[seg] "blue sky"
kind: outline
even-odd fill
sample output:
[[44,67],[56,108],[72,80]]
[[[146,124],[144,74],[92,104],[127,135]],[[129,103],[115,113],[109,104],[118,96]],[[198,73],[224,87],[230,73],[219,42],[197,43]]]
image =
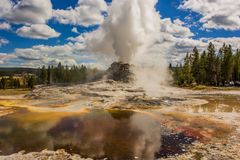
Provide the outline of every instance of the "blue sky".
[[[29,12],[25,10],[21,10],[21,4],[13,3],[18,1],[4,0],[2,2],[6,1],[0,10],[0,66],[17,65],[20,60],[17,59],[21,53],[16,53],[16,49],[25,49],[32,48],[39,45],[50,46],[61,46],[69,43],[69,37],[77,37],[84,33],[91,32],[98,29],[104,19],[103,13],[107,14],[106,6],[102,2],[95,5],[84,2],[84,0],[52,0],[43,5],[39,14],[43,14],[42,19],[36,20],[32,17],[34,19],[30,22],[25,22],[24,18],[29,19],[29,17],[19,16],[19,13]],[[155,7],[160,13],[161,19],[169,19],[172,27],[176,27],[175,32],[182,30],[182,32],[177,34],[189,34],[186,36],[182,36],[178,37],[178,45],[176,45],[177,51],[179,48],[179,58],[174,57],[173,59],[177,60],[181,60],[182,49],[180,44],[190,43],[187,49],[189,49],[193,46],[205,47],[203,42],[211,40],[219,44],[220,42],[235,43],[232,45],[239,48],[240,25],[238,21],[240,16],[239,9],[238,7],[230,16],[228,12],[219,14],[219,10],[226,9],[223,7],[230,4],[228,3],[233,3],[233,7],[238,5],[240,3],[231,0],[228,2],[220,0],[221,3],[216,2],[215,4],[209,0],[208,1],[186,0],[177,0],[173,1],[165,0],[159,0]],[[66,17],[65,11],[73,10],[82,5],[89,5],[94,13],[86,13],[86,17],[82,17],[84,21],[76,22],[69,15]],[[19,5],[19,11],[13,11],[6,5],[9,1],[12,6]],[[41,31],[46,35],[42,35],[38,32],[38,28],[34,30],[32,25],[41,24]],[[97,18],[93,19],[88,19],[92,14],[96,14],[100,12]],[[209,6],[214,7],[213,11],[207,9],[205,10],[200,9]],[[30,5],[40,5],[36,0],[32,0]],[[106,2],[110,7],[111,1],[107,0]],[[176,33],[170,33],[176,37]],[[48,15],[53,12],[54,10],[54,15]],[[43,3],[50,0],[43,0]],[[189,36],[190,32],[194,35]],[[28,52],[24,53],[27,57]],[[11,54],[10,58],[6,56]],[[212,17],[209,18],[210,12]],[[22,0],[27,2],[30,0]],[[169,32],[168,28],[165,32]],[[96,9],[99,11],[95,13]],[[177,18],[178,21],[174,22]],[[13,65],[12,62],[16,62]],[[81,61],[78,60],[77,63]],[[207,4],[200,3],[202,2]],[[75,33],[73,30],[74,27]]]
[[[157,5],[156,7],[158,11],[160,11],[161,14],[163,18],[169,18],[174,19],[178,18],[183,21],[187,16],[191,15],[192,19],[193,18],[190,24],[199,20],[202,17],[198,13],[192,12],[188,10],[186,10],[178,9],[178,8],[183,1],[181,0],[170,1],[168,0],[160,0]],[[201,23],[197,26],[190,27],[191,31],[197,35],[192,38],[199,39],[197,38],[208,37],[214,38],[219,37],[233,37],[235,36],[240,37],[240,30],[228,31],[227,31],[223,29],[213,29],[210,31],[202,30],[200,29],[201,25]]]

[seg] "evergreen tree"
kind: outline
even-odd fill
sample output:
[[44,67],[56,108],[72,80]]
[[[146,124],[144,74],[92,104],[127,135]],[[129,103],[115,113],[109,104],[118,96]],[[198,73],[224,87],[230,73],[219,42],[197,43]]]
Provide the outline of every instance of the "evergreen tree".
[[180,86],[184,85],[185,81],[185,76],[183,72],[183,68],[182,64],[180,64],[179,71],[179,78],[178,83]]
[[27,83],[29,88],[33,89],[35,84],[36,80],[34,75],[30,75],[29,77],[28,75],[28,79]]
[[233,55],[231,46],[227,46],[225,45],[222,47],[223,55],[224,53],[223,57],[222,68],[222,72],[224,83],[227,82],[228,82],[232,81],[233,65]]
[[48,77],[47,76],[47,71],[45,67],[46,66],[43,66],[40,73],[40,78],[39,76],[40,80],[41,85],[42,84],[46,84],[47,82]]
[[7,87],[7,79],[3,77],[1,80],[1,87],[2,89],[6,89]]
[[233,69],[234,67],[233,72],[233,79],[236,83],[236,81],[240,81],[240,50],[237,50],[235,55],[233,59],[234,59],[233,66],[234,64]]
[[20,80],[18,79],[14,79],[14,88],[20,88]]
[[173,73],[173,79],[175,80],[175,84],[180,86],[181,84],[182,86],[181,78],[180,80],[181,76],[181,69],[183,68],[179,67],[178,63]]
[[207,56],[205,51],[201,54],[200,61],[199,74],[200,80],[199,84],[205,84],[207,81]]
[[221,53],[220,51],[216,58],[215,64],[216,70],[216,77],[217,85],[216,83],[217,86],[222,85],[222,72],[221,68],[222,70],[221,64],[222,66],[222,60],[223,58]]
[[210,42],[207,51],[208,49],[207,56],[207,70],[206,70],[208,82],[209,85],[217,85],[217,81],[216,68],[216,61],[215,46]]
[[195,79],[197,83],[200,83],[201,80],[200,77],[201,79],[200,74],[200,62],[199,53],[197,47],[194,47],[193,51],[192,62],[192,74]]
[[47,77],[48,78],[47,82],[48,84],[52,84],[52,80],[53,72],[52,74],[53,71],[51,67],[49,66],[48,65],[47,74],[48,74]]
[[65,68],[64,77],[64,83],[68,83],[71,82],[71,77],[69,69],[69,68],[66,64]]
[[194,81],[194,79],[192,75],[191,68],[191,54],[190,56],[188,52],[184,60],[184,65],[182,71],[183,76],[184,74],[184,83],[185,85],[189,85],[193,83]]
[[9,88],[14,88],[14,80],[13,76],[10,76],[8,82],[9,80]]
[[87,77],[87,70],[86,66],[82,65],[81,64],[80,71],[80,82],[82,83],[86,81]]

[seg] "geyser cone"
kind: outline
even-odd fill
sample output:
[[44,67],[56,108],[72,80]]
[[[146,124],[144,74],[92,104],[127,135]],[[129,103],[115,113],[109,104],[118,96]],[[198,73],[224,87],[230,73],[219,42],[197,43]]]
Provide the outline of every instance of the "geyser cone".
[[112,63],[110,68],[107,70],[107,74],[108,78],[116,81],[120,81],[123,82],[128,83],[133,81],[133,72],[131,70],[131,66],[127,63],[119,62],[116,62]]
[[103,54],[105,59],[116,60],[135,65],[133,70],[136,77],[136,85],[142,87],[150,93],[154,88],[155,92],[160,84],[166,84],[168,76],[167,72],[168,66],[165,57],[166,49],[166,45],[160,42],[159,37],[161,37],[160,30],[160,16],[155,7],[157,0],[114,0],[109,8],[109,14],[102,25],[98,30],[91,34],[87,38],[87,45],[90,50],[94,52]]

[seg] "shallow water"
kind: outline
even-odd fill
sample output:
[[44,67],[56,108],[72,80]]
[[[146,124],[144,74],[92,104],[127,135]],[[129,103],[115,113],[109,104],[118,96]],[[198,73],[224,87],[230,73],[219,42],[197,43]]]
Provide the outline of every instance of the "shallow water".
[[24,150],[27,152],[33,152],[40,151],[44,149],[52,150],[63,149],[70,153],[79,154],[84,157],[88,157],[98,159],[104,158],[113,159],[153,159],[157,157],[164,157],[184,152],[183,144],[190,144],[196,139],[189,137],[187,137],[182,134],[170,134],[167,129],[162,126],[159,121],[157,121],[151,117],[144,114],[131,111],[113,111],[95,110],[87,112],[75,114],[57,113],[37,113],[31,112],[25,109],[20,109],[19,111],[13,114],[0,118],[0,154],[6,155],[18,152]]
[[188,109],[189,111],[197,113],[206,112],[235,112],[239,113],[240,111],[240,96],[234,95],[204,95],[200,97],[199,98],[199,99],[203,99],[208,101],[209,102],[203,105],[200,105],[189,108]]

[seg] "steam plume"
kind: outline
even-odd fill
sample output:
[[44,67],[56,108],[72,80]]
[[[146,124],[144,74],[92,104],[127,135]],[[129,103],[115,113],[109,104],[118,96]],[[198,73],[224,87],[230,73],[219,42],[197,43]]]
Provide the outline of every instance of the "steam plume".
[[96,31],[86,37],[87,41],[87,46],[91,51],[104,54],[107,58],[112,57],[111,61],[112,60],[117,60],[128,63],[133,64],[134,66],[133,70],[136,76],[136,85],[140,86],[150,93],[152,93],[159,90],[159,84],[166,84],[168,76],[167,69],[167,64],[164,53],[166,52],[168,47],[164,44],[161,43],[160,36],[160,16],[155,7],[157,0],[114,0],[109,8],[108,16],[100,28]]

